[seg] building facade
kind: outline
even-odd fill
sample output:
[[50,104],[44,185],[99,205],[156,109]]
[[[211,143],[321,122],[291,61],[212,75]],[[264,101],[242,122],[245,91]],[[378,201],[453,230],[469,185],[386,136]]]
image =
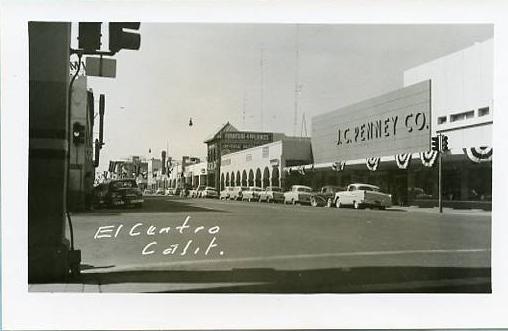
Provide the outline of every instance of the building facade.
[[311,142],[310,138],[302,137],[285,137],[277,141],[259,146],[221,156],[220,180],[219,184],[221,190],[228,186],[255,186],[263,188],[267,186],[275,186],[284,187],[286,183],[286,177],[282,170],[286,167],[297,166],[312,163],[312,155]]
[[210,186],[214,186],[218,191],[220,188],[221,160],[223,155],[228,154],[273,142],[283,137],[285,135],[279,133],[265,132],[240,131],[228,122],[223,126],[208,139],[204,142],[207,144],[207,166],[208,182]]
[[[434,136],[442,134],[447,136],[449,150],[442,155],[444,205],[456,208],[491,208],[492,175],[493,73],[493,44],[491,39],[410,69],[404,72],[404,86],[407,88],[430,80],[430,99],[431,118],[428,135]],[[313,119],[313,130],[312,135],[314,156],[319,155],[317,162],[301,167],[289,167],[285,169],[291,182],[309,185],[317,189],[323,185],[338,185],[343,186],[353,182],[360,182],[378,185],[385,191],[392,194],[394,204],[407,205],[432,206],[437,205],[439,188],[438,181],[437,153],[426,150],[411,150],[402,154],[390,155],[373,150],[376,155],[366,155],[362,158],[348,159],[338,159],[329,151],[339,148],[337,126],[333,119],[343,116],[344,109],[339,109],[328,115],[325,122],[320,114]],[[395,100],[401,104],[395,108],[407,107],[418,110],[421,103],[400,102],[400,93],[394,90],[386,101]],[[378,103],[379,97],[361,103],[367,106]],[[350,119],[341,119],[340,123],[357,120],[354,113]],[[320,122],[320,130],[315,132],[314,123]],[[398,123],[407,124],[407,116]],[[394,146],[384,145],[387,150]],[[322,132],[326,132],[328,138],[323,136]],[[360,141],[363,145],[369,142]]]

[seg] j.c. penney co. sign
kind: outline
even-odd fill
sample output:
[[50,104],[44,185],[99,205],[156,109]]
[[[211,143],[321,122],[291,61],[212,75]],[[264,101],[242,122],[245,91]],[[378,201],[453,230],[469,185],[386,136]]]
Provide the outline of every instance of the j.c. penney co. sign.
[[320,163],[351,160],[370,157],[394,155],[404,153],[425,151],[430,149],[431,121],[431,94],[430,81],[425,81],[408,87],[318,116],[312,118],[312,145],[315,163]]

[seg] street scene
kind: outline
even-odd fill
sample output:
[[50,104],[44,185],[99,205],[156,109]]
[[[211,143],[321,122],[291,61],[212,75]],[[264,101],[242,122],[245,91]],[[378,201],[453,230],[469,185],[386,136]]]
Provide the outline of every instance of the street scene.
[[30,42],[29,267],[29,292],[206,293],[491,293],[491,253],[493,82],[493,29],[491,25],[426,25],[178,24],[123,22],[29,23]]

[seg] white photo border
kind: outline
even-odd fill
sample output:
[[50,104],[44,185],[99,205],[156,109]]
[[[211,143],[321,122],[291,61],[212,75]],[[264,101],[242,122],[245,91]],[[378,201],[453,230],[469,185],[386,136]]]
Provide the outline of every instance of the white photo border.
[[[2,329],[254,329],[363,328],[368,329],[391,328],[493,328],[508,327],[508,230],[507,178],[504,168],[508,161],[508,145],[504,132],[508,123],[508,16],[508,6],[502,1],[385,1],[381,0],[361,1],[292,1],[288,0],[270,1],[200,1],[43,1],[3,2],[1,14],[1,163],[2,295]],[[28,21],[95,21],[277,23],[392,23],[400,24],[479,23],[494,23],[494,108],[495,118],[493,140],[495,151],[493,170],[492,256],[492,294],[322,294],[313,295],[201,294],[133,294],[29,293],[27,285],[27,246],[28,118]]]

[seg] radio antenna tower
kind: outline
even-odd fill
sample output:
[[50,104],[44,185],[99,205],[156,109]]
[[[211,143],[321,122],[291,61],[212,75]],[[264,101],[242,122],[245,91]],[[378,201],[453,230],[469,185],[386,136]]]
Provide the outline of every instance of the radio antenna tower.
[[264,100],[264,48],[265,47],[261,46],[260,55],[260,104],[260,114],[261,132],[264,129],[263,124]]
[[294,108],[293,129],[293,136],[296,136],[297,125],[298,107],[298,96],[301,90],[301,87],[299,83],[299,26],[297,23],[296,27],[295,44],[296,57],[295,62],[295,73],[294,77],[295,81],[294,92],[295,93],[294,98]]
[[[307,137],[307,129],[305,116],[305,112],[303,112],[302,115],[302,120],[301,131],[300,136],[303,137]],[[303,135],[303,132],[305,132],[305,135]]]
[[242,121],[243,129],[245,130],[246,111],[246,109],[247,99],[245,89],[243,93],[242,108]]

